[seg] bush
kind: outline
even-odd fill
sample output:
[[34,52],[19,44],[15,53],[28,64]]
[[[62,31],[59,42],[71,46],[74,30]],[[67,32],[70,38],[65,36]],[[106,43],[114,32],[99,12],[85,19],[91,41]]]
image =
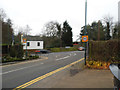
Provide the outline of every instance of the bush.
[[36,55],[34,56],[30,56],[26,59],[36,59],[40,57]]
[[17,53],[16,48],[15,50],[15,46],[11,46],[13,47],[10,47],[10,56],[12,57],[16,57]]
[[[13,45],[15,46],[7,45],[2,45],[2,55],[10,55],[10,57],[14,57],[21,58],[23,57],[23,47],[20,43],[19,45]],[[5,53],[5,51],[6,51],[6,52]]]
[[7,56],[3,56],[5,57],[2,57],[2,63],[9,62],[18,61],[22,61],[24,59],[13,57]]
[[17,58],[22,58],[24,54],[23,47],[22,45],[18,45],[16,48],[17,52],[17,56],[16,54]]
[[27,60],[36,59],[40,57],[38,56],[30,56],[26,58],[28,59],[23,59],[15,57],[5,56],[3,57],[2,58],[2,63],[9,62],[18,61],[22,61]]

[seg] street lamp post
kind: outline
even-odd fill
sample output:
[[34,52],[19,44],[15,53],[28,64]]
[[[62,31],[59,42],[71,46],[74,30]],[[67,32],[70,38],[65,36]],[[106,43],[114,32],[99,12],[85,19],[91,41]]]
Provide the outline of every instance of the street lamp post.
[[[84,35],[87,35],[87,25],[86,27],[87,23],[87,0],[85,2],[85,31]],[[86,54],[87,42],[85,42],[85,66],[86,64]]]

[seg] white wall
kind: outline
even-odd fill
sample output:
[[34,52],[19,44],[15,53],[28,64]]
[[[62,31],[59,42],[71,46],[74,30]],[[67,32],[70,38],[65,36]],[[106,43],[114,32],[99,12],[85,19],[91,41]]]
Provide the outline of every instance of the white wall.
[[[43,42],[44,41],[26,41],[30,43],[30,46],[27,46],[27,49],[43,49]],[[23,47],[23,49],[26,49],[26,43]],[[40,43],[40,46],[36,46],[38,45],[38,42]]]

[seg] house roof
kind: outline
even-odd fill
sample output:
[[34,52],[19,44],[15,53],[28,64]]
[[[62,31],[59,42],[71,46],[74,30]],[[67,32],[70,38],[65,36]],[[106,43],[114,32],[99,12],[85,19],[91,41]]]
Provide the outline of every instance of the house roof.
[[27,41],[43,41],[41,37],[39,36],[25,36],[23,37],[27,39]]

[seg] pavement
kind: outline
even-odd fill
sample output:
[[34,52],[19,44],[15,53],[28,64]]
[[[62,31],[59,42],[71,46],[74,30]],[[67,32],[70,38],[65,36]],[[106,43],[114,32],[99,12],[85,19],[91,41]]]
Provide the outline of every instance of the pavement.
[[111,70],[101,70],[89,69],[85,69],[81,70],[73,75],[72,73],[71,75],[70,69],[66,69],[66,70],[61,71],[51,76],[50,77],[36,83],[26,88],[112,88],[110,89],[114,88],[113,83],[113,76],[111,72],[109,71]]
[[65,77],[65,78],[60,80],[59,83],[58,83],[53,87],[57,88],[61,88],[59,87],[66,88],[113,88],[113,81],[112,77],[113,77],[110,72],[109,70],[91,70],[87,69],[83,71],[82,71],[74,76],[70,77],[69,75],[69,77]]

